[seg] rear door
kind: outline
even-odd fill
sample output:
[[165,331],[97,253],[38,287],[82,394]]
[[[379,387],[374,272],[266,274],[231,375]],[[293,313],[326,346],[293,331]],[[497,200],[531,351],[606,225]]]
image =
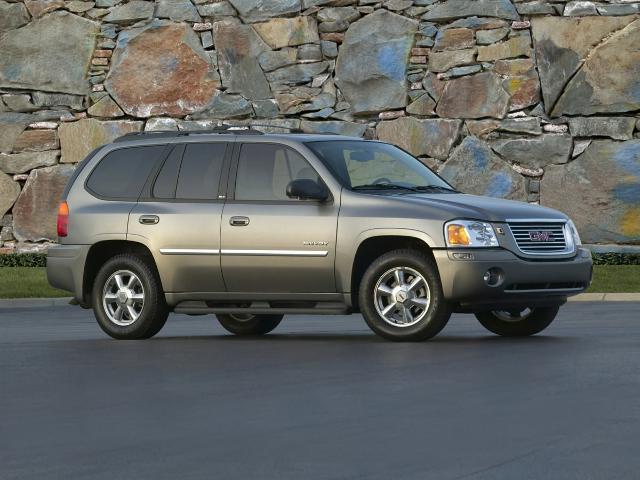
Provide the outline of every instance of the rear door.
[[221,226],[221,265],[228,292],[291,293],[332,293],[336,291],[334,270],[335,246],[339,201],[335,199],[325,203],[287,198],[286,188],[291,179],[305,179],[320,180],[318,174],[311,164],[298,152],[292,148],[281,144],[248,142],[236,145],[237,158],[232,171],[228,198],[224,208]]
[[[114,144],[118,147],[108,151],[88,173],[83,188],[71,188],[67,198],[71,210],[69,234],[64,243],[73,244],[90,244],[107,240],[121,240],[125,237],[130,212],[134,208],[149,177],[162,161],[167,149],[166,145],[122,146]],[[79,172],[78,178],[82,178],[83,172]]]
[[128,235],[131,240],[141,237],[154,253],[165,291],[173,293],[182,292],[224,292],[225,288],[222,278],[220,262],[220,224],[224,201],[223,186],[226,182],[232,144],[221,141],[176,144],[147,190],[130,214]]

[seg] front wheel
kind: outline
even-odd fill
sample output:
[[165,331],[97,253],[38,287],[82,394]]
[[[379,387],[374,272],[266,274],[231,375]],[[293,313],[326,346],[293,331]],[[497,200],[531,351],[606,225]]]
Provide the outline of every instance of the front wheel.
[[556,317],[560,307],[558,306],[541,307],[500,311],[495,311],[477,312],[475,315],[479,322],[488,330],[498,335],[514,337],[535,335],[548,327]]
[[225,330],[236,335],[251,336],[255,336],[267,334],[277,327],[283,318],[283,315],[265,315],[243,314],[217,314],[216,317]]
[[420,341],[428,339],[439,333],[449,320],[451,313],[450,306],[444,297],[437,268],[432,258],[417,250],[395,250],[382,255],[371,264],[364,274],[359,291],[359,301],[360,309],[367,324],[377,334],[387,339],[397,341]]

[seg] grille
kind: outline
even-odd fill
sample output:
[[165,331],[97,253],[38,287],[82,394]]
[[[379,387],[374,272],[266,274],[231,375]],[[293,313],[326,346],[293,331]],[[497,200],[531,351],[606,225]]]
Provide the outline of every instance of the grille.
[[508,225],[512,233],[518,247],[522,252],[528,254],[549,255],[570,253],[574,246],[567,241],[566,222],[562,220],[558,221],[509,221]]

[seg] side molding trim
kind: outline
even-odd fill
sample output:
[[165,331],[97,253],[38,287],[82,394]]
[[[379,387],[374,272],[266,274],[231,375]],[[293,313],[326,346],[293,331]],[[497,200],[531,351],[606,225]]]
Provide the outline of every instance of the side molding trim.
[[160,253],[164,255],[219,255],[221,250],[217,249],[194,249],[172,248],[163,248],[165,249],[160,249]]
[[306,257],[326,257],[329,251],[323,250],[263,250],[241,249],[199,249],[177,248],[162,248],[159,252],[163,255],[217,255],[240,256],[283,256]]
[[240,256],[289,256],[312,257],[325,257],[328,255],[328,251],[324,250],[252,250],[248,249],[246,250],[225,249],[221,250],[221,255]]

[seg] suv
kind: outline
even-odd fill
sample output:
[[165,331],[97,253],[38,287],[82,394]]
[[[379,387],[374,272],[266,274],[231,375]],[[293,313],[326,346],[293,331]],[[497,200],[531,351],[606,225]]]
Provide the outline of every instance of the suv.
[[593,264],[571,220],[558,211],[531,204],[460,193],[414,157],[391,144],[336,135],[274,134],[228,128],[205,132],[150,132],[129,134],[91,153],[76,169],[63,194],[58,217],[60,244],[48,250],[47,275],[52,286],[73,292],[80,305],[93,308],[99,325],[108,335],[120,339],[150,338],[161,330],[170,311],[190,315],[215,314],[224,328],[237,335],[267,334],[279,324],[285,314],[344,314],[360,312],[372,330],[386,339],[412,341],[430,339],[444,327],[453,312],[474,313],[483,326],[496,334],[514,336],[532,335],[548,327],[567,298],[589,287]]

